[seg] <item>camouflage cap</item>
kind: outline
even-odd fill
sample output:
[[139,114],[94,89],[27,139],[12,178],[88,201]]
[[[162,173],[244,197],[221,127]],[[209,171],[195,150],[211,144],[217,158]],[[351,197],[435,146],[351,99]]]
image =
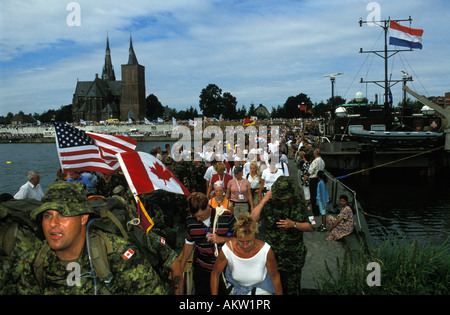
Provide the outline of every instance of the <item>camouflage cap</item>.
[[271,187],[273,198],[282,200],[286,200],[294,197],[295,195],[296,190],[295,183],[289,177],[285,176],[280,176],[272,185]]
[[42,200],[43,204],[39,207],[33,210],[30,215],[33,220],[36,220],[37,216],[41,213],[48,210],[54,210],[60,213],[61,215],[70,217],[83,214],[94,213],[87,203],[87,194],[84,187],[78,183],[71,182],[57,181],[50,184]]

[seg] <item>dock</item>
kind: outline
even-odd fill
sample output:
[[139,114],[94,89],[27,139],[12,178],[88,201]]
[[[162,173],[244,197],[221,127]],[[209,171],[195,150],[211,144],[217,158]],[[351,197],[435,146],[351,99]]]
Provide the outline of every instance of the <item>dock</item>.
[[[316,231],[303,233],[303,239],[307,250],[307,254],[304,266],[302,270],[301,290],[306,294],[315,294],[317,289],[316,281],[319,279],[319,275],[327,276],[326,265],[333,275],[337,273],[337,259],[342,262],[346,253],[355,254],[362,248],[372,249],[373,247],[370,237],[365,219],[359,203],[358,202],[359,218],[357,215],[353,206],[354,202],[354,196],[351,191],[337,180],[330,173],[326,172],[329,177],[327,184],[330,200],[333,205],[337,215],[340,211],[339,196],[345,193],[349,198],[349,203],[352,208],[356,225],[355,232],[350,235],[345,237],[344,240],[336,242],[329,242],[326,239],[330,232],[320,232]],[[290,176],[296,184],[298,193],[300,188],[298,181],[297,170],[294,160],[289,160],[289,166]],[[316,216],[315,219],[316,224],[312,227],[317,227],[321,224],[322,220],[321,216]],[[308,210],[308,216],[313,216],[312,211]]]

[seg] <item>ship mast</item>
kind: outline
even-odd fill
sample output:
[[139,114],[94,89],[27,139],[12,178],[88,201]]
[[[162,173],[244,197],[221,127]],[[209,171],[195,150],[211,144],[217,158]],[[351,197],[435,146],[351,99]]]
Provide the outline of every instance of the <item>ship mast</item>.
[[[360,83],[373,83],[383,88],[384,88],[384,109],[390,108],[389,93],[390,87],[398,83],[399,82],[412,81],[411,77],[407,78],[403,78],[399,80],[392,80],[388,79],[388,59],[398,53],[402,51],[412,51],[412,48],[408,49],[402,49],[388,50],[388,34],[390,18],[384,20],[378,21],[364,21],[360,17],[359,23],[361,28],[363,23],[372,23],[384,29],[384,50],[365,51],[360,47],[360,53],[373,53],[380,57],[384,59],[385,76],[384,80],[380,81],[365,81],[361,78]],[[396,22],[405,21],[412,21],[411,16],[407,19],[401,19],[391,20]],[[387,114],[391,111],[386,111]],[[382,82],[384,85],[383,87]]]

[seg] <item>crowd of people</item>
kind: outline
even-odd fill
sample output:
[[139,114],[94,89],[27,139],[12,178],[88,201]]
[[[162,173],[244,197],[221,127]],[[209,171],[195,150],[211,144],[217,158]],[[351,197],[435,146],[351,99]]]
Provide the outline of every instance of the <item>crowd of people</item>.
[[[190,196],[178,195],[163,191],[145,194],[143,202],[155,224],[149,235],[156,236],[153,242],[148,235],[148,247],[157,247],[158,259],[163,259],[159,247],[164,247],[165,272],[146,266],[146,258],[131,241],[110,233],[98,232],[98,238],[110,245],[106,252],[115,281],[97,283],[94,289],[101,293],[120,294],[281,294],[299,294],[302,270],[307,250],[303,242],[303,232],[314,232],[307,211],[323,218],[318,231],[330,231],[327,241],[336,241],[353,231],[352,213],[345,195],[341,197],[342,210],[338,218],[326,216],[328,196],[324,171],[325,165],[320,156],[320,150],[301,133],[283,137],[276,150],[244,149],[244,159],[226,160],[226,153],[221,160],[208,161],[195,159],[174,161],[170,145],[153,148],[150,153],[163,162],[166,166],[190,192]],[[44,194],[40,186],[38,172],[30,171],[27,182],[11,200],[37,199],[41,204],[30,211],[30,217],[36,222],[44,236],[40,241],[28,241],[30,231],[20,228],[12,254],[10,272],[1,274],[0,285],[6,293],[39,294],[83,294],[93,289],[90,276],[80,277],[81,285],[69,285],[64,280],[68,277],[69,263],[78,262],[84,271],[92,269],[89,250],[84,244],[91,239],[85,235],[93,212],[89,205],[90,197],[117,198],[132,209],[130,217],[137,217],[137,207],[123,175],[76,171],[67,174],[58,169],[55,180]],[[0,218],[8,218],[8,205],[2,202],[0,209],[5,212]],[[288,159],[294,159],[297,170],[289,168]],[[292,176],[298,175],[299,193]],[[192,266],[191,279],[186,272],[188,266]],[[20,261],[29,263],[14,265],[14,260]]]

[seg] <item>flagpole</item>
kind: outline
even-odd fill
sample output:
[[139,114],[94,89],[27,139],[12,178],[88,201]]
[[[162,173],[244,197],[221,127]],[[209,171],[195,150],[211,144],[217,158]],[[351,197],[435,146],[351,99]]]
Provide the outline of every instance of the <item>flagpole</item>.
[[[390,87],[398,83],[404,81],[403,79],[399,80],[388,80],[388,59],[398,53],[402,51],[412,51],[412,48],[400,50],[401,49],[389,50],[388,48],[388,44],[387,40],[390,21],[398,22],[403,21],[407,21],[412,22],[411,16],[407,19],[399,19],[391,20],[390,17],[386,20],[374,21],[364,21],[360,17],[359,23],[361,28],[363,23],[372,23],[381,27],[384,31],[384,50],[378,51],[364,51],[360,47],[360,53],[373,53],[380,57],[384,59],[384,68],[385,72],[384,81],[366,81],[361,78],[360,83],[374,83],[383,88],[384,88],[384,105],[385,109],[390,108],[389,103],[389,91]],[[380,84],[378,83],[384,83],[384,87]],[[389,111],[386,111],[386,114],[389,115]],[[393,85],[389,83],[394,82]],[[384,23],[382,25],[378,23]],[[412,78],[409,80],[412,81]],[[392,54],[388,54],[392,52]]]
[[[59,144],[57,135],[56,130],[56,126],[53,119],[52,120],[52,121],[54,129],[55,142],[56,146],[56,150],[58,151],[58,148]],[[60,156],[61,155],[57,154],[58,156],[58,161],[60,166],[61,172],[61,173],[65,173],[64,172]]]

